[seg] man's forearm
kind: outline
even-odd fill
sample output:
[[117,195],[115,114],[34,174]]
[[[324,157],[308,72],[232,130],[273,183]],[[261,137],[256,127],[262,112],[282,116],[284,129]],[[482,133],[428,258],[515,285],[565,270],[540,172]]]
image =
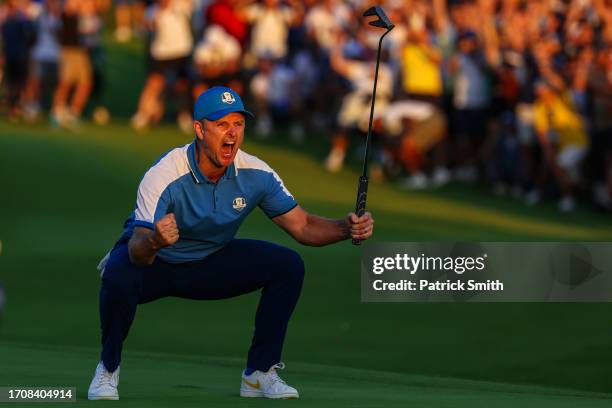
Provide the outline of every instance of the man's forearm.
[[329,219],[313,215],[308,215],[307,222],[297,239],[301,243],[310,246],[322,246],[338,242],[350,238],[350,228],[346,220],[342,219]]
[[168,213],[154,224],[154,230],[142,227],[135,227],[131,238],[128,243],[128,249],[130,260],[133,264],[140,265],[148,265],[152,264],[158,251],[162,248],[175,244],[179,238],[179,232],[174,214]]
[[134,264],[139,265],[147,265],[152,264],[159,249],[160,249],[158,245],[156,245],[153,239],[154,234],[153,230],[148,232],[135,234],[130,238],[128,245],[128,249],[130,261]]
[[361,240],[368,239],[372,234],[374,221],[368,211],[360,217],[353,213],[348,214],[345,219],[330,219],[308,214],[298,205],[291,210],[283,214],[273,218],[274,222],[290,234],[294,239],[302,244],[312,246],[322,246],[335,243],[350,238]]

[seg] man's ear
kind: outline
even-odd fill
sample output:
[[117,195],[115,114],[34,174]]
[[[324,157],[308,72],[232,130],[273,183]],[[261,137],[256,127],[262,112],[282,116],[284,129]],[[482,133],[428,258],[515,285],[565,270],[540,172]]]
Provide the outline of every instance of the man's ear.
[[204,125],[199,121],[194,121],[193,126],[194,126],[194,130],[196,134],[196,138],[199,140],[203,140],[205,131],[204,129]]

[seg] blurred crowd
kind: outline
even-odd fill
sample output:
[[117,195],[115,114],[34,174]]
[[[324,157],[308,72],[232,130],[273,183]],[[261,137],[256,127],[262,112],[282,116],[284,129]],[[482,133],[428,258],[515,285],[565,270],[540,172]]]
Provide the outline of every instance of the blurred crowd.
[[[372,178],[396,178],[403,188],[418,189],[442,186],[452,180],[468,183],[481,183],[533,206],[542,199],[556,199],[562,212],[574,210],[577,196],[584,197],[603,210],[612,208],[612,0],[381,0],[381,5],[395,26],[383,43],[374,114]],[[111,14],[114,40],[125,43],[139,36],[147,47],[146,78],[131,119],[131,126],[141,131],[171,117],[184,132],[192,132],[191,109],[195,96],[213,85],[230,86],[250,101],[256,113],[254,136],[267,139],[277,128],[293,144],[328,133],[329,152],[323,165],[331,172],[339,171],[354,151],[363,151],[363,135],[367,131],[378,41],[384,30],[370,26],[362,14],[372,3],[361,0],[158,0],[154,1],[122,0],[110,5],[110,0],[6,0],[0,10],[3,98],[9,118],[34,120],[47,110],[53,126],[76,127],[88,103],[96,123],[106,123],[110,114],[102,102],[105,74],[101,30]]]
[[95,0],[52,0],[41,2],[27,0],[7,0],[0,5],[0,21],[1,31],[3,102],[10,118],[14,120],[23,119],[34,121],[38,118],[43,108],[49,109],[51,122],[56,125],[70,127],[77,124],[88,102],[95,105],[93,112],[99,122],[107,122],[109,115],[108,110],[101,105],[104,74],[104,59],[101,42],[102,22],[100,15],[102,3]]

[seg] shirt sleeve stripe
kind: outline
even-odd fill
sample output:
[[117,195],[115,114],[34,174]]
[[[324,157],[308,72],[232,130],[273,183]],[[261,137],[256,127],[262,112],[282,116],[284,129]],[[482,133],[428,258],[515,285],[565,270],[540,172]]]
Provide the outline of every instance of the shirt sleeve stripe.
[[141,221],[146,222],[152,225],[155,220],[155,215],[161,196],[170,184],[184,175],[190,172],[186,158],[188,144],[187,145],[171,151],[152,167],[147,172],[140,183],[137,194],[137,203],[135,213],[135,222]]

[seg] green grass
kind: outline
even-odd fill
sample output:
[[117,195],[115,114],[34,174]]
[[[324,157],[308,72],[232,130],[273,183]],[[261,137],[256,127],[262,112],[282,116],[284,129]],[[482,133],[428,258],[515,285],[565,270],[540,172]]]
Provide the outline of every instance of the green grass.
[[[321,248],[300,247],[265,217],[255,212],[240,231],[240,236],[264,238],[297,248],[307,263],[305,290],[290,327],[284,359],[292,365],[306,362],[384,371],[558,387],[612,393],[610,304],[360,304],[359,275],[359,250],[347,243]],[[0,260],[0,275],[9,296],[0,331],[0,339],[17,344],[40,344],[59,347],[92,347],[98,343],[97,294],[99,281],[94,265],[120,234],[122,222],[134,206],[136,184],[151,162],[169,147],[189,141],[167,126],[145,135],[134,134],[120,123],[104,129],[86,125],[79,133],[56,132],[43,125],[27,129],[0,122],[0,181],[5,193],[0,201],[0,236],[5,248]],[[408,194],[388,185],[373,185],[369,205],[376,217],[376,240],[609,240],[612,235],[609,220],[582,210],[568,221],[547,217],[548,208],[527,209],[491,196],[483,206],[458,197],[458,187],[436,192]],[[203,355],[242,358],[248,348],[257,295],[217,302],[198,302],[168,298],[139,308],[126,348],[151,353],[175,353],[192,358]],[[337,176],[324,174],[318,161],[306,154],[249,141],[245,149],[267,159],[279,172],[300,202],[314,213],[342,217],[352,206],[356,174],[348,171]],[[95,361],[95,349],[91,349],[90,365]],[[139,368],[126,363],[125,372]],[[86,370],[77,374],[86,378],[91,374]]]
[[[245,222],[238,235],[271,240],[297,249],[305,259],[307,275],[303,294],[290,326],[283,358],[288,364],[287,377],[301,389],[304,398],[294,403],[316,406],[458,406],[475,404],[486,406],[608,406],[612,388],[612,304],[360,304],[359,250],[347,242],[323,248],[300,247],[258,211]],[[113,85],[108,97],[120,118],[105,128],[86,124],[77,132],[57,131],[43,124],[27,127],[0,121],[0,238],[4,247],[0,260],[0,277],[9,297],[0,325],[0,385],[75,385],[82,398],[97,360],[99,337],[97,310],[98,276],[94,266],[119,236],[123,222],[133,208],[137,183],[153,161],[170,148],[190,141],[171,126],[161,126],[143,135],[132,132],[124,121],[135,101],[139,80],[134,62],[137,46],[110,49]],[[192,406],[210,402],[213,406],[250,404],[235,397],[238,375],[250,341],[257,294],[211,303],[168,298],[140,307],[126,346],[121,385],[123,406]],[[453,185],[437,191],[406,193],[389,184],[371,184],[368,206],[376,218],[376,241],[569,241],[576,240],[611,241],[612,219],[583,209],[562,218],[551,204],[528,208],[507,198],[495,197],[483,189]],[[245,149],[272,164],[301,204],[312,213],[342,218],[353,206],[358,172],[349,169],[337,175],[326,174],[321,165],[321,137],[313,136],[304,147],[286,146],[280,135],[267,143],[247,139]]]
[[[573,390],[532,386],[520,386],[498,383],[401,374],[316,364],[299,363],[293,365],[285,377],[295,384],[300,384],[301,400],[275,402],[283,406],[316,407],[403,407],[409,406],[470,407],[477,401],[479,405],[493,408],[514,407],[558,408],[579,406],[583,408],[607,407],[612,401],[610,394],[581,392]],[[158,353],[126,352],[124,362],[130,369],[121,371],[120,401],[95,403],[113,407],[164,407],[173,406],[187,407],[204,405],[217,407],[268,406],[270,402],[257,399],[243,399],[238,396],[241,361],[237,359],[205,356],[190,357]],[[93,406],[86,400],[88,380],[82,373],[91,371],[96,362],[92,355],[93,349],[38,347],[1,343],[0,356],[10,369],[0,372],[0,383],[7,386],[18,386],[34,385],[50,387],[73,387],[77,388],[76,403],[63,405],[74,407]],[[27,406],[27,403],[20,403],[16,406]],[[40,403],[29,403],[36,407]]]

